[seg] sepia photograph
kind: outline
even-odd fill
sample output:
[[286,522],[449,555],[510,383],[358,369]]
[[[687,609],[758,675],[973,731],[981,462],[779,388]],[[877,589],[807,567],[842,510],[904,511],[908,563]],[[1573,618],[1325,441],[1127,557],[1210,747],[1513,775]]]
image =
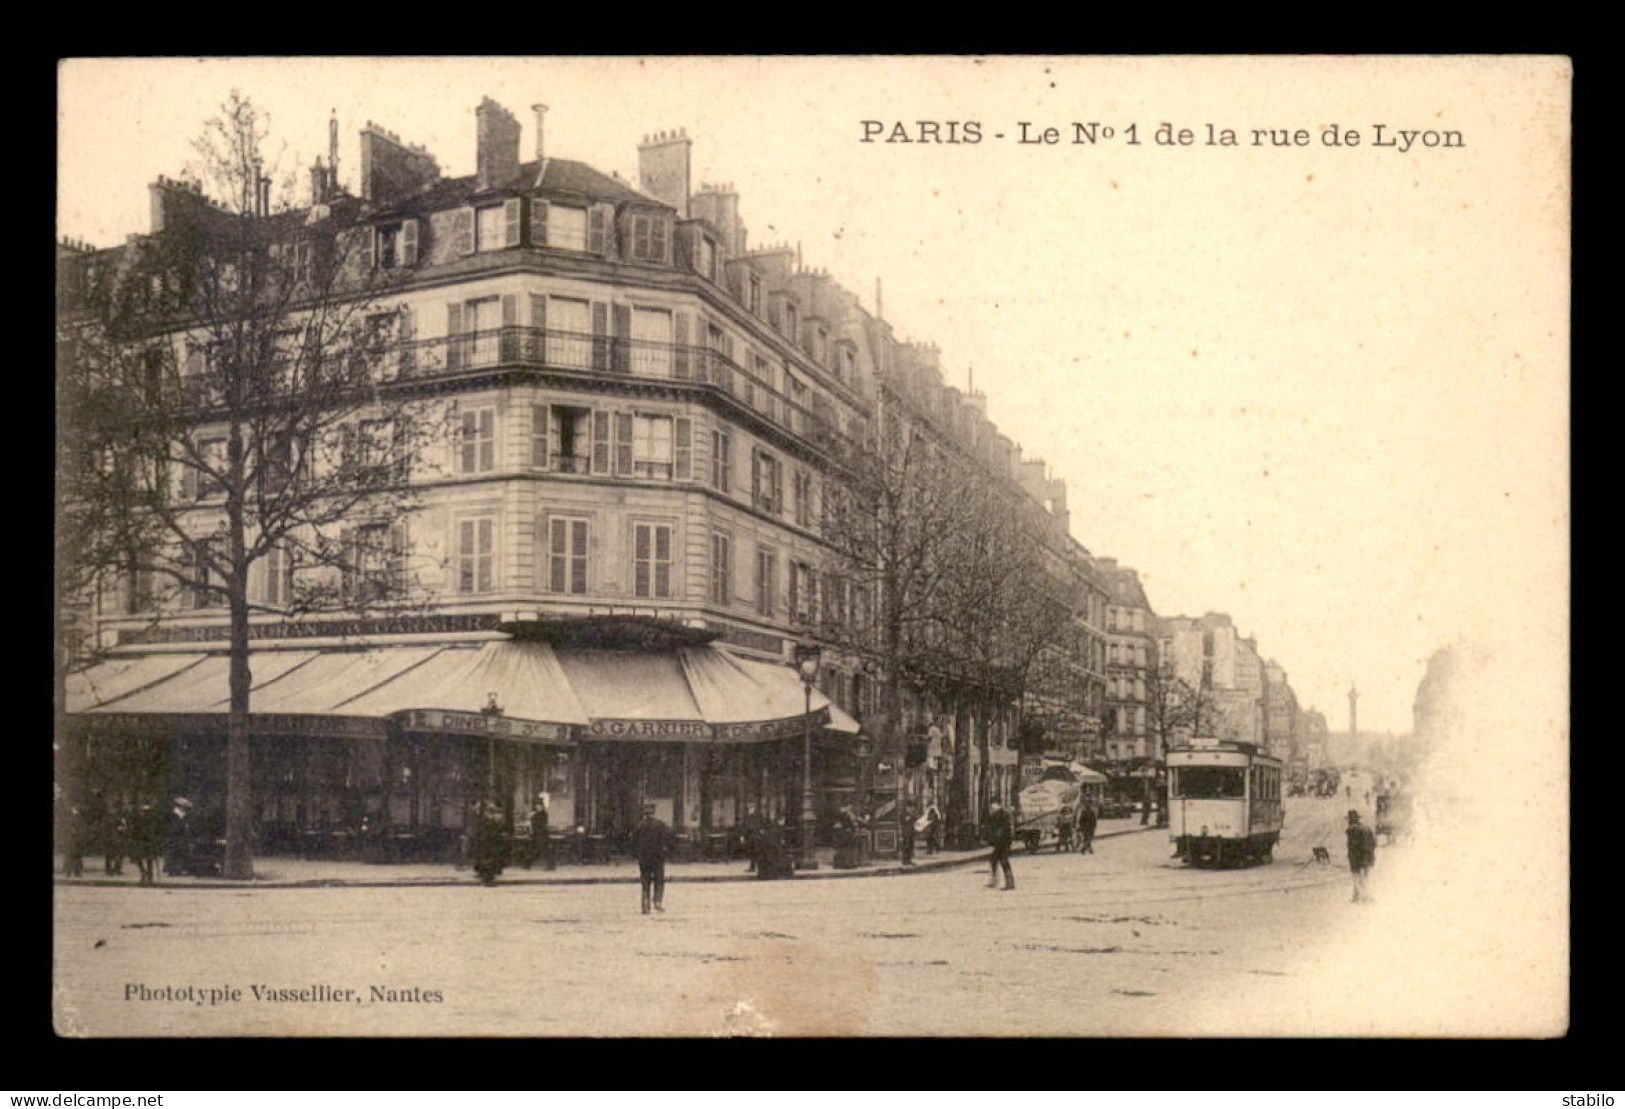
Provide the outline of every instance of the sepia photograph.
[[953,56],[70,58],[57,68],[51,1023],[64,1039],[232,1037],[828,1037],[1563,1038],[1570,1028],[1570,315],[1572,62],[1553,56]]

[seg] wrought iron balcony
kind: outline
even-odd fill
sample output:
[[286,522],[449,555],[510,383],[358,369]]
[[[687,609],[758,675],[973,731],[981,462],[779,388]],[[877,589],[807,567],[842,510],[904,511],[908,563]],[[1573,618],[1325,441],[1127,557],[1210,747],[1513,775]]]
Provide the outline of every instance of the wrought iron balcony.
[[629,378],[686,382],[715,388],[785,430],[830,448],[849,444],[830,411],[816,411],[794,400],[716,350],[700,346],[513,326],[394,345],[386,356],[385,376],[407,380],[504,367],[562,370]]

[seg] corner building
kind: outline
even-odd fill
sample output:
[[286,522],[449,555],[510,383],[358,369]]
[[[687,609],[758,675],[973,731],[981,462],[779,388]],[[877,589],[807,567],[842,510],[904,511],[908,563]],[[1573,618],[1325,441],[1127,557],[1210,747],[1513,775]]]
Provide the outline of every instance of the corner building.
[[[353,236],[359,266],[388,274],[390,295],[369,320],[400,387],[444,399],[454,430],[441,456],[410,477],[424,505],[391,539],[402,603],[383,600],[350,614],[254,618],[254,794],[263,850],[340,850],[359,826],[386,827],[425,858],[451,853],[476,800],[493,793],[516,821],[545,790],[554,829],[577,827],[609,846],[647,802],[697,850],[721,850],[751,804],[793,824],[799,817],[805,729],[811,726],[818,817],[878,786],[860,721],[875,704],[875,684],[856,660],[828,647],[810,699],[789,663],[794,645],[866,612],[872,602],[848,584],[821,529],[832,447],[865,434],[882,368],[903,345],[848,292],[783,246],[750,249],[732,189],[690,182],[690,139],[682,132],[653,134],[640,145],[638,186],[545,150],[540,107],[532,159],[521,160],[519,120],[489,99],[477,108],[477,172],[448,180],[428,152],[371,123],[361,133],[360,196],[341,190],[332,164],[312,167],[310,208],[294,214],[317,234]],[[179,791],[218,805],[224,790],[224,612],[205,596],[157,597],[149,582],[112,575],[94,599],[95,665],[68,676],[67,730],[101,789],[130,803]],[[152,186],[154,236],[177,205],[202,202],[188,187],[162,180]],[[295,570],[271,557],[253,579],[257,599],[274,607]],[[987,455],[1017,475],[1020,451],[997,453],[989,426]],[[71,252],[74,260],[104,261],[118,252]]]

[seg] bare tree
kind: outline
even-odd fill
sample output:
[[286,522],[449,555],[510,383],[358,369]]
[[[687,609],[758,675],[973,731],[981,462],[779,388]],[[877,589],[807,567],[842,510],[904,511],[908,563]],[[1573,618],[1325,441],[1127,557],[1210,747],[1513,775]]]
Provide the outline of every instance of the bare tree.
[[1204,725],[1210,728],[1215,724],[1215,708],[1211,690],[1204,686],[1194,686],[1177,675],[1171,660],[1163,659],[1158,666],[1148,671],[1146,676],[1147,716],[1162,751],[1166,752],[1176,737],[1201,734]]
[[412,395],[394,340],[399,309],[381,304],[392,285],[368,264],[370,229],[331,181],[307,212],[271,199],[266,117],[235,91],[196,143],[196,181],[166,186],[160,227],[120,249],[68,258],[63,276],[70,304],[59,320],[59,587],[65,595],[115,580],[128,612],[224,607],[229,621],[230,701],[227,729],[226,877],[251,877],[250,616],[254,611],[288,616],[399,601],[412,593],[404,521],[419,505],[410,479],[444,429],[445,405]]
[[[982,715],[1021,704],[1029,691],[1044,690],[1051,706],[1071,699],[1068,683],[1074,597],[1069,597],[1064,560],[1048,547],[1042,510],[950,443],[943,442],[891,399],[882,409],[870,440],[841,456],[828,496],[825,534],[840,553],[843,573],[850,574],[867,618],[843,621],[828,631],[863,658],[882,683],[882,742],[895,749],[899,746],[904,689],[933,693],[954,705],[980,708]],[[948,800],[948,821],[957,826],[975,818],[964,810],[967,782],[957,779]],[[969,771],[969,728],[956,729],[955,778]],[[986,727],[976,740],[986,756]]]

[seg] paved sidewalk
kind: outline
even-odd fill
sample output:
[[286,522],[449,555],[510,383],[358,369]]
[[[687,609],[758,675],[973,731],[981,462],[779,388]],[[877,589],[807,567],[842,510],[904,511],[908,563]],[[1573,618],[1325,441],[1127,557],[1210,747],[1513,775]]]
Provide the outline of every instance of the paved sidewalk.
[[[426,887],[476,884],[472,870],[441,863],[368,864],[363,862],[270,856],[255,861],[256,878],[250,882],[186,876],[161,876],[157,888],[260,889],[335,887]],[[986,861],[990,853],[983,847],[968,851],[944,851],[932,856],[917,850],[913,867],[889,859],[850,869],[834,869],[832,848],[819,850],[819,868],[795,872],[794,881],[902,875],[929,872]],[[554,869],[511,867],[505,870],[497,885],[582,885],[638,882],[637,864],[629,858],[605,864],[562,865]],[[729,862],[672,863],[667,866],[667,882],[756,881],[743,859]],[[60,856],[56,859],[57,883],[78,886],[136,886],[135,864],[126,860],[124,876],[103,876],[100,855],[86,857],[84,877],[63,877]],[[1139,826],[1137,818],[1100,821],[1095,840],[1160,828]],[[1017,845],[1017,855],[1026,853]]]

